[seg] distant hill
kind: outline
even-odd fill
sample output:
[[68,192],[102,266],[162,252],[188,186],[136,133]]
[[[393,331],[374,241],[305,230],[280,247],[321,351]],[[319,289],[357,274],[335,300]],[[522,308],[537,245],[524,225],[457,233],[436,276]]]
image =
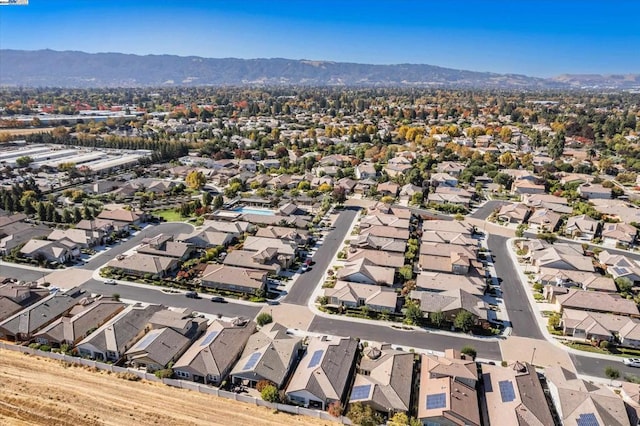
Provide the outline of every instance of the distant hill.
[[[581,86],[578,78],[543,79],[523,75],[468,71],[416,64],[381,65],[286,59],[251,59],[184,57],[169,55],[148,55],[144,56],[118,53],[102,53],[92,54],[75,51],[60,51],[46,50],[30,51],[2,49],[0,53],[0,85],[7,86],[56,87],[115,87],[160,86],[239,85],[297,85],[320,86],[373,86],[502,88],[506,89],[523,88],[535,89],[575,87]],[[617,79],[622,84],[637,85],[638,78],[634,79]]]
[[628,88],[640,88],[640,74],[598,75],[600,74],[577,74],[573,75],[569,74],[565,74],[549,79],[555,82],[568,85],[574,88],[611,88],[615,89]]

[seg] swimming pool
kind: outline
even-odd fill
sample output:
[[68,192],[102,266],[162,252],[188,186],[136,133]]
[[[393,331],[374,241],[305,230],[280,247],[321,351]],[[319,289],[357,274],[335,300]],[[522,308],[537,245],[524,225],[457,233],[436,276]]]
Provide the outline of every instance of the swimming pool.
[[231,211],[238,212],[244,214],[254,214],[259,215],[270,216],[275,215],[275,211],[267,209],[255,208],[245,207],[241,207],[239,208],[234,209]]

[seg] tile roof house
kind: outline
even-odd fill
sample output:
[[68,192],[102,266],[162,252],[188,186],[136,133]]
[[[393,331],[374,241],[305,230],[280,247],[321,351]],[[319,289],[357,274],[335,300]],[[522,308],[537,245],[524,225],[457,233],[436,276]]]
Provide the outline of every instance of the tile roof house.
[[402,228],[383,225],[373,225],[365,228],[361,228],[359,235],[364,236],[371,236],[385,238],[391,238],[396,240],[400,240],[407,241],[410,235],[409,229]]
[[445,273],[423,271],[418,274],[416,278],[416,289],[431,292],[442,292],[450,290],[461,289],[468,293],[478,296],[483,295],[487,286],[485,278],[474,276],[464,276]]
[[591,257],[584,256],[580,249],[568,244],[554,244],[554,245],[539,251],[535,251],[531,253],[532,264],[538,268],[545,267],[559,269],[584,271],[591,272],[595,271]]
[[538,375],[534,367],[527,363],[515,362],[505,367],[482,364],[482,378],[484,385],[484,403],[489,423],[493,425],[503,425],[542,426],[554,424],[554,420]]
[[231,323],[214,320],[203,335],[177,360],[173,367],[175,375],[181,379],[206,384],[211,384],[217,386],[226,379],[236,361],[238,360],[250,336],[255,330],[255,323],[250,322],[243,326],[238,326]]
[[393,285],[394,281],[395,270],[392,268],[377,266],[371,262],[363,258],[355,261],[346,263],[344,267],[338,270],[336,274],[337,279],[357,283],[376,285]]
[[509,223],[515,223],[520,224],[525,222],[528,218],[531,212],[529,208],[522,204],[518,203],[514,203],[512,204],[507,204],[501,207],[497,215],[498,219],[505,221]]
[[328,288],[324,290],[324,294],[328,299],[328,304],[335,306],[344,306],[352,308],[357,308],[363,306],[367,306],[370,310],[378,312],[396,312],[397,302],[397,294],[394,290],[376,285],[353,283],[345,281],[337,281],[334,288]]
[[423,232],[421,239],[422,243],[437,243],[452,244],[466,246],[478,246],[478,241],[471,238],[469,234],[457,232],[442,231],[432,230],[428,230]]
[[430,355],[422,355],[422,366],[420,376],[417,417],[423,424],[441,424],[467,426],[465,425],[480,426],[481,422],[476,386],[477,378],[477,368],[472,360],[464,360],[453,351],[448,350],[443,358]]
[[488,326],[488,308],[486,303],[479,297],[459,288],[438,292],[414,290],[410,292],[410,298],[419,302],[421,311],[427,314],[441,311],[447,321],[453,321],[458,313],[462,311],[467,311],[473,315],[475,325],[484,327]]
[[395,215],[387,214],[379,213],[381,214],[370,214],[365,216],[360,219],[360,229],[363,229],[374,226],[384,226],[402,229],[409,229],[410,225],[410,220],[396,217]]
[[519,195],[528,194],[543,194],[545,191],[545,185],[535,183],[525,179],[517,179],[512,183],[511,192],[514,194],[521,194]]
[[242,354],[230,374],[232,382],[239,385],[244,384],[254,389],[259,381],[266,380],[272,383],[279,389],[284,386],[297,360],[302,347],[302,338],[287,334],[287,329],[283,325],[274,322],[261,327],[259,331],[250,336]]
[[162,277],[168,274],[178,268],[178,259],[169,257],[135,253],[120,259],[117,258],[110,261],[106,266],[122,271],[127,274],[139,276],[143,276],[147,274],[155,275]]
[[545,230],[549,232],[555,232],[560,224],[561,215],[550,210],[542,208],[544,209],[538,209],[532,212],[527,221],[530,227],[535,230]]
[[423,242],[420,247],[418,266],[419,270],[454,273],[452,274],[463,275],[469,273],[470,264],[477,258],[477,250],[474,245],[470,247],[466,246],[452,244]]
[[634,301],[623,298],[616,294],[570,289],[567,294],[556,297],[558,307],[561,309],[574,309],[595,312],[611,313],[636,317],[640,317],[638,308]]
[[352,337],[345,338],[335,337],[329,338],[324,336],[311,338],[307,351],[292,376],[286,389],[286,395],[292,403],[311,408],[325,409],[333,402],[340,402],[344,403],[354,370],[354,366],[358,350],[358,341]]
[[101,326],[116,315],[127,306],[123,303],[110,298],[100,298],[96,300],[88,299],[86,305],[82,304],[78,305],[66,315],[61,317],[33,336],[36,342],[42,344],[54,347],[58,347],[64,344],[74,345],[87,336],[89,332]]
[[375,179],[377,175],[374,165],[370,163],[360,163],[355,168],[355,175],[356,179],[360,180],[367,179]]
[[187,243],[195,247],[204,249],[219,246],[225,247],[232,243],[236,237],[231,233],[223,232],[215,230],[213,227],[204,227],[204,226],[194,230],[193,232],[184,234],[178,234],[176,237],[176,241]]
[[254,236],[259,237],[281,239],[287,241],[291,241],[300,246],[306,245],[310,240],[310,234],[306,231],[293,228],[277,226],[268,226],[263,228],[259,228]]
[[57,240],[59,241],[40,240],[30,239],[20,250],[20,254],[25,257],[38,260],[43,259],[50,262],[55,262],[62,264],[67,262],[80,255],[78,246],[73,242],[67,239]]
[[430,180],[430,184],[433,186],[445,186],[454,187],[458,185],[458,179],[455,177],[447,173],[432,173]]
[[605,188],[602,184],[589,183],[585,183],[580,185],[577,189],[578,194],[583,198],[590,199],[612,199],[612,193],[611,188]]
[[605,223],[602,228],[602,236],[604,244],[614,246],[619,245],[627,247],[635,243],[637,234],[637,230],[634,226],[624,223]]
[[565,234],[573,238],[588,241],[592,240],[597,234],[599,226],[599,222],[586,215],[582,215],[569,217],[565,226]]
[[423,223],[423,232],[434,231],[440,232],[444,232],[459,233],[469,237],[473,234],[473,226],[466,223],[457,221],[435,220],[425,220]]
[[99,244],[102,242],[102,234],[96,231],[90,231],[74,228],[64,230],[62,229],[54,229],[47,237],[48,240],[55,241],[66,239],[75,243],[78,247],[85,248],[89,248]]
[[153,314],[165,308],[160,305],[149,305],[145,307],[138,305],[130,305],[87,337],[77,344],[78,353],[82,356],[102,361],[118,361],[124,354],[145,332],[145,328]]
[[447,161],[442,161],[437,166],[436,171],[440,173],[445,173],[449,174],[453,176],[459,176],[462,171],[466,169],[466,165],[459,162]]
[[225,265],[236,267],[267,271],[268,273],[279,274],[283,266],[289,265],[291,258],[280,256],[276,248],[268,248],[261,251],[235,250],[229,252],[223,261],[224,266]]
[[402,240],[398,240],[391,238],[378,237],[369,235],[360,235],[356,238],[350,241],[350,245],[353,247],[365,249],[379,250],[392,252],[405,253],[407,242]]
[[257,227],[250,222],[242,221],[204,220],[202,227],[204,229],[211,229],[218,232],[222,232],[231,234],[235,238],[239,238],[246,232],[251,232]]
[[52,231],[48,226],[27,223],[19,222],[0,228],[0,255],[5,255],[10,254],[11,250],[33,239],[43,239]]
[[112,210],[103,210],[96,218],[101,219],[109,220],[113,221],[115,227],[119,229],[123,228],[127,228],[132,225],[139,225],[144,221],[143,215],[136,213],[136,212],[124,209],[116,209]]
[[135,368],[144,369],[148,372],[152,372],[166,368],[169,363],[177,360],[188,347],[192,343],[190,339],[180,333],[169,327],[162,327],[164,328],[153,329],[149,331],[143,336],[129,349],[125,352],[126,364]]
[[640,263],[625,256],[621,255],[612,255],[605,251],[602,251],[599,256],[600,261],[605,265],[606,272],[611,275],[613,279],[624,278],[629,279],[634,284],[640,283]]
[[636,347],[640,345],[640,320],[627,316],[570,309],[564,309],[562,314],[561,325],[564,334],[570,336],[587,340],[602,340],[613,341],[617,338],[623,346]]
[[393,197],[397,196],[400,188],[399,185],[391,182],[382,182],[384,183],[379,183],[377,186],[377,191],[382,195],[389,195]]
[[389,343],[376,346],[372,345],[366,348],[358,366],[350,397],[349,403],[359,402],[372,407],[375,411],[380,412],[389,417],[398,412],[408,413],[411,408],[411,393],[413,382],[414,354],[394,349]]
[[590,290],[616,293],[617,289],[613,278],[604,276],[598,273],[582,271],[569,270],[565,270],[553,268],[541,267],[536,278],[541,284],[568,287],[576,287],[585,290]]
[[136,248],[137,253],[153,256],[162,256],[177,259],[183,261],[188,259],[195,248],[187,243],[174,241],[172,236],[160,234],[154,237],[143,239],[141,245]]
[[266,279],[268,272],[264,270],[256,270],[217,264],[209,264],[203,272],[201,280],[201,286],[203,287],[227,290],[243,292],[244,293],[253,294],[257,291],[264,289],[266,284]]
[[403,253],[383,251],[368,249],[358,249],[351,246],[347,252],[346,262],[353,262],[364,258],[376,266],[382,266],[396,268],[404,267],[405,258]]
[[545,374],[551,397],[563,425],[574,425],[579,426],[586,425],[631,426],[623,400],[605,386],[594,384],[578,378],[576,374],[562,367],[553,366],[545,368]]
[[0,339],[19,342],[29,341],[33,338],[34,334],[40,331],[63,315],[67,313],[85,297],[85,291],[77,288],[73,288],[65,292],[57,292],[49,296],[44,298],[0,322]]

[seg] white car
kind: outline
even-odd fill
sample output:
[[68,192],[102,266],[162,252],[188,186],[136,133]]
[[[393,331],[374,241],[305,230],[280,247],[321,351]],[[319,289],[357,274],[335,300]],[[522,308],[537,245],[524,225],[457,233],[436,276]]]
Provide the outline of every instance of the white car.
[[107,285],[116,285],[116,281],[113,279],[108,279],[103,282]]
[[624,364],[629,366],[636,367],[640,367],[640,358],[625,358],[623,361]]

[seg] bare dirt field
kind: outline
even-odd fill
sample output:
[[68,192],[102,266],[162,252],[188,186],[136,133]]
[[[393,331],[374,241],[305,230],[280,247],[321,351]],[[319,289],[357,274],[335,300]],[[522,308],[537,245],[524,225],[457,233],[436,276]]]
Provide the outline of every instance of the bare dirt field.
[[0,424],[7,425],[160,425],[327,425],[331,423],[317,419],[274,412],[270,409],[171,387],[157,383],[142,381],[135,382],[116,377],[116,375],[79,366],[71,366],[58,361],[0,349]]
[[48,128],[42,128],[20,129],[4,129],[0,128],[0,134],[7,134],[13,136],[17,136],[34,134],[39,133],[46,133],[50,132],[55,128],[50,127]]

